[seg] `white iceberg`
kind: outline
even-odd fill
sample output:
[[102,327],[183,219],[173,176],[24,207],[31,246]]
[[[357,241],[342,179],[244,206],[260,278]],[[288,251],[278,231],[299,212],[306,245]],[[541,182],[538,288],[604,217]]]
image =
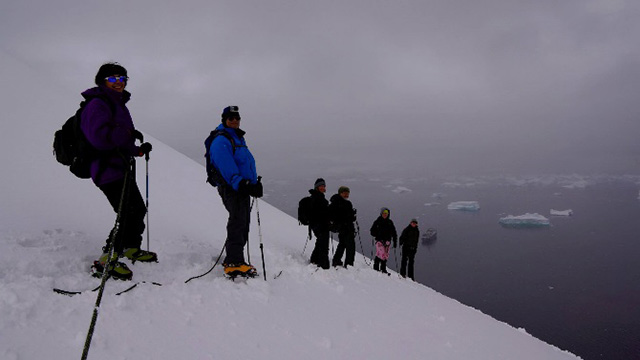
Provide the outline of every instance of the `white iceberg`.
[[411,192],[412,190],[408,188],[401,186],[397,186],[396,188],[392,190],[392,192],[400,194],[400,193],[404,193]]
[[527,214],[517,216],[509,215],[505,217],[499,219],[499,223],[503,226],[508,227],[541,227],[550,226],[550,222],[548,218],[536,213],[525,213]]
[[458,202],[453,202],[448,205],[448,209],[451,210],[472,211],[476,211],[480,209],[480,206],[478,201],[456,201]]
[[557,210],[551,209],[550,212],[551,215],[556,216],[571,216],[573,215],[573,211],[571,209],[565,210]]

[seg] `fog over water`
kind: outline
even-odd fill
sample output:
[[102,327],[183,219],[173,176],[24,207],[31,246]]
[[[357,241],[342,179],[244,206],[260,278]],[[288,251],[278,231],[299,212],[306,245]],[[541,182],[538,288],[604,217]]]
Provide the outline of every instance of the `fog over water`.
[[[640,51],[638,46],[640,5],[637,1],[605,0],[549,2],[509,1],[404,1],[398,2],[342,1],[304,2],[269,1],[229,2],[189,1],[181,3],[149,1],[99,3],[73,0],[55,1],[4,1],[0,6],[0,55],[3,60],[2,75],[9,92],[21,91],[25,101],[6,104],[23,107],[35,87],[57,95],[53,118],[63,118],[79,103],[79,92],[91,86],[97,68],[105,61],[120,61],[129,71],[130,108],[137,126],[198,161],[202,161],[204,136],[217,124],[222,107],[239,104],[250,146],[258,158],[259,171],[266,177],[314,176],[315,172],[382,171],[422,175],[532,173],[635,173],[638,169],[638,94]],[[24,70],[33,73],[34,82],[19,76]]]

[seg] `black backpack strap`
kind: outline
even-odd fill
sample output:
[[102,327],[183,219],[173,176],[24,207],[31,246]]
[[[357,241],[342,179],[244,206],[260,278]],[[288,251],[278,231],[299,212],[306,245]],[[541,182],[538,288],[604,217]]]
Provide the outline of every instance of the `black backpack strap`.
[[232,152],[234,155],[237,147],[238,147],[235,141],[231,135],[225,131],[216,129],[212,131],[205,141],[205,156],[207,175],[207,182],[214,186],[223,185],[227,183],[219,172],[214,166],[211,162],[211,154],[210,149],[213,142],[217,136],[223,136],[229,140],[232,146]]
[[217,136],[221,135],[228,139],[230,142],[232,146],[232,152],[234,155],[237,147],[237,146],[235,141],[231,135],[225,131],[221,130],[215,130],[211,133],[213,134],[212,143]]

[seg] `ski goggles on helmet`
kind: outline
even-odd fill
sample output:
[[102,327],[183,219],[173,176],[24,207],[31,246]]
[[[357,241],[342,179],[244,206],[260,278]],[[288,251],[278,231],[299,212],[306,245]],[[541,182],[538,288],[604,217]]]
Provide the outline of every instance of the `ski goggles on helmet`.
[[118,81],[124,83],[128,81],[128,77],[126,76],[108,76],[110,77],[106,77],[105,80],[111,83],[114,83]]

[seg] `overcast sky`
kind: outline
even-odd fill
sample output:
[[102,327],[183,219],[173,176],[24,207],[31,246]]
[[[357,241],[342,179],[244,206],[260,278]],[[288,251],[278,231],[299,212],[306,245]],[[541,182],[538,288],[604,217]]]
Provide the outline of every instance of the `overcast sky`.
[[[637,173],[640,168],[640,100],[640,2],[623,0],[505,1],[132,1],[4,0],[0,5],[1,57],[33,71],[35,79],[47,79],[22,86],[57,93],[63,114],[72,113],[81,99],[79,93],[90,86],[100,64],[117,60],[129,70],[130,109],[137,127],[193,158],[202,159],[204,137],[219,123],[221,108],[231,104],[240,106],[249,145],[258,161],[259,172],[270,177],[390,169],[402,174],[583,173]],[[4,86],[27,80],[11,77],[11,68],[3,71]]]

